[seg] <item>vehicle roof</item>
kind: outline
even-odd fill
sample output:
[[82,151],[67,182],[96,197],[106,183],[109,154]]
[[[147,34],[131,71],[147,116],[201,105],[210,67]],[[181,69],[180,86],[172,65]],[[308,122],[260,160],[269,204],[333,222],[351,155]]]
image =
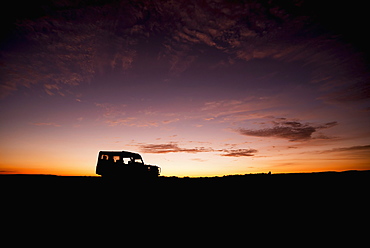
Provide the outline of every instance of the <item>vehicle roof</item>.
[[141,158],[141,155],[140,154],[126,151],[101,151],[100,150],[99,155],[104,154],[115,156],[127,157],[140,158]]

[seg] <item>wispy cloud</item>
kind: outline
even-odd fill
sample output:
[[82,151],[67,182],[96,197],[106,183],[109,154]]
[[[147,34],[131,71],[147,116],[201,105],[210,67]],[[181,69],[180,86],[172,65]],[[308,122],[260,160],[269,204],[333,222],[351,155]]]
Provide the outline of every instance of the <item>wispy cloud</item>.
[[181,119],[177,118],[173,118],[175,119],[170,119],[162,121],[163,124],[167,124],[179,121]]
[[[136,52],[131,45],[136,42],[132,35],[127,37],[125,32],[118,36],[113,23],[118,23],[121,16],[117,10],[124,6],[109,4],[99,7],[81,6],[77,8],[73,4],[69,6],[50,3],[53,14],[29,19],[25,18],[15,23],[13,32],[17,38],[15,44],[19,43],[17,39],[22,40],[22,51],[16,45],[7,47],[7,51],[1,51],[2,55],[0,72],[3,77],[1,86],[6,92],[2,92],[4,96],[9,94],[22,87],[28,87],[36,85],[44,85],[45,93],[51,95],[71,94],[72,90],[76,90],[76,86],[89,83],[96,75],[117,70],[124,71],[130,68],[136,56]],[[132,24],[128,34],[140,33],[140,29],[134,28],[136,23]],[[127,12],[140,15],[139,11],[133,9]],[[125,8],[133,8],[128,4]],[[96,22],[97,18],[101,21]]]
[[266,110],[274,107],[278,107],[280,103],[273,97],[263,97],[252,96],[239,99],[226,99],[222,100],[205,102],[203,106],[200,109],[200,114],[203,114],[202,119],[209,121],[217,119],[217,121],[234,123],[252,119],[257,119],[266,116]]
[[132,110],[132,106],[124,104],[116,104],[110,103],[104,102],[106,103],[94,103],[100,113],[100,117],[104,122],[110,126],[121,126],[119,125],[138,127],[156,127],[173,124],[180,121],[181,119],[178,113],[165,113],[158,111],[150,111],[145,109],[133,112]]
[[331,89],[332,91],[324,96],[320,97],[320,99],[330,103],[336,103],[345,104],[351,102],[357,102],[370,99],[370,84],[368,83],[370,79],[370,75],[362,75],[362,78],[358,78],[357,80],[352,80],[348,79],[349,83],[344,86],[333,89]]
[[50,126],[58,127],[62,126],[58,124],[53,122],[34,122],[36,123],[32,123],[32,125],[39,126]]
[[44,87],[46,93],[51,96],[55,95],[55,93],[57,93],[62,96],[66,95],[62,92],[61,91],[61,86],[60,86],[56,84],[45,84]]
[[[160,59],[167,66],[170,73],[180,74],[200,58],[207,48],[227,56],[230,60],[241,59],[247,61],[266,58],[288,62],[301,61],[319,69],[313,73],[321,78],[315,81],[327,84],[327,72],[334,73],[327,68],[335,66],[334,74],[338,72],[344,74],[334,80],[353,74],[340,69],[351,67],[352,57],[344,63],[341,55],[346,48],[333,39],[323,35],[317,35],[314,31],[318,24],[313,22],[311,10],[304,4],[297,4],[293,1],[284,3],[272,2],[262,4],[222,1],[190,2],[186,4],[180,1],[144,2],[140,4],[115,1],[113,3],[76,5],[69,3],[49,3],[46,15],[20,19],[13,27],[14,36],[18,37],[14,43],[23,45],[21,50],[15,45],[6,51],[2,51],[2,70],[0,74],[4,76],[1,86],[4,95],[16,90],[20,87],[29,87],[33,85],[45,85],[44,90],[48,95],[67,94],[69,88],[91,82],[95,76],[116,71],[124,72],[132,68],[136,61],[141,59],[140,44],[160,44],[154,49],[159,52],[153,56]],[[365,86],[364,91],[355,91],[356,87],[351,88],[355,94],[340,91],[329,97],[337,100],[369,97],[368,90]],[[156,37],[164,37],[159,43]],[[43,5],[40,9],[46,9]]]
[[308,123],[302,123],[298,121],[289,121],[284,118],[279,118],[272,122],[274,126],[260,129],[249,129],[241,128],[237,129],[237,132],[243,135],[249,136],[262,137],[270,137],[286,139],[290,141],[301,141],[308,140],[312,138],[312,134],[318,131],[318,130],[330,128],[339,124],[335,121],[317,125]]
[[206,162],[207,160],[199,158],[194,158],[190,160],[193,160],[191,161],[202,162]]
[[142,152],[149,153],[163,154],[168,153],[182,153],[180,152],[189,153],[194,153],[215,152],[222,152],[218,155],[228,157],[247,157],[254,156],[258,151],[255,149],[214,149],[210,147],[199,147],[189,148],[179,147],[178,143],[172,142],[171,143],[153,144],[144,144],[140,145],[140,150],[141,148]]
[[164,153],[175,153],[180,152],[191,153],[206,152],[210,152],[214,150],[210,148],[201,147],[189,148],[182,148],[177,145],[179,144],[173,143],[166,143],[164,144],[149,144],[141,145],[140,147],[143,152],[148,153],[159,153],[157,154]]
[[104,122],[106,123],[110,126],[117,126],[122,125],[126,126],[139,127],[158,127],[159,125],[160,124],[156,121],[152,120],[148,120],[142,119],[135,117],[128,117],[124,118],[120,118],[108,119]]
[[110,119],[114,118],[118,118],[126,115],[126,109],[127,105],[125,104],[121,104],[103,103],[95,103],[95,106],[103,110],[103,116],[106,118]]
[[328,153],[345,152],[364,152],[362,151],[368,152],[370,149],[370,145],[360,145],[358,146],[343,147],[335,148],[328,150],[321,151],[318,153],[323,153],[321,154]]
[[248,156],[246,157],[253,156],[258,152],[256,149],[232,149],[230,150],[221,150],[226,153],[225,154],[221,154],[221,156],[234,157],[243,157]]

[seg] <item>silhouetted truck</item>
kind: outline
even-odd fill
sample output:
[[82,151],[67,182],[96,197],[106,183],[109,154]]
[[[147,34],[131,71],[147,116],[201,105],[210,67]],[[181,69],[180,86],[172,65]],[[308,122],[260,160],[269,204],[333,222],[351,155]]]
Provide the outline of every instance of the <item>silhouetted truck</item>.
[[146,165],[143,160],[140,154],[126,151],[100,151],[98,156],[98,160],[96,168],[96,174],[100,175],[103,177],[122,177],[130,179],[131,178],[157,178],[160,173],[160,167],[153,165]]

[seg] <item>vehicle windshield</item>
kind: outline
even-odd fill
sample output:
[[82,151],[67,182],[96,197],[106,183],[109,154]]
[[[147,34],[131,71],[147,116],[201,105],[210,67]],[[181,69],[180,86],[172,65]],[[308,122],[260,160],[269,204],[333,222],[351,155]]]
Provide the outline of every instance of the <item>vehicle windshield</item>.
[[136,158],[132,161],[134,161],[134,163],[143,163],[143,162],[141,158]]

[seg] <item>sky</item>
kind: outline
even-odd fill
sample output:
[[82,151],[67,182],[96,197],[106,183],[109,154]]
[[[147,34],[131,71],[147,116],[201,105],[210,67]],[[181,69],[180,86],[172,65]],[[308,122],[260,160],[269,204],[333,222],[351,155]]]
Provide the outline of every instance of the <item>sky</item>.
[[207,0],[79,1],[57,0],[15,3],[3,7],[0,52],[0,174],[45,174],[93,176],[99,150],[123,150],[141,153],[145,163],[161,166],[163,176],[216,176],[267,172],[278,173],[354,170],[370,170],[370,132],[369,37],[367,33],[367,9],[361,1],[328,1],[325,6],[319,1],[241,1]]

